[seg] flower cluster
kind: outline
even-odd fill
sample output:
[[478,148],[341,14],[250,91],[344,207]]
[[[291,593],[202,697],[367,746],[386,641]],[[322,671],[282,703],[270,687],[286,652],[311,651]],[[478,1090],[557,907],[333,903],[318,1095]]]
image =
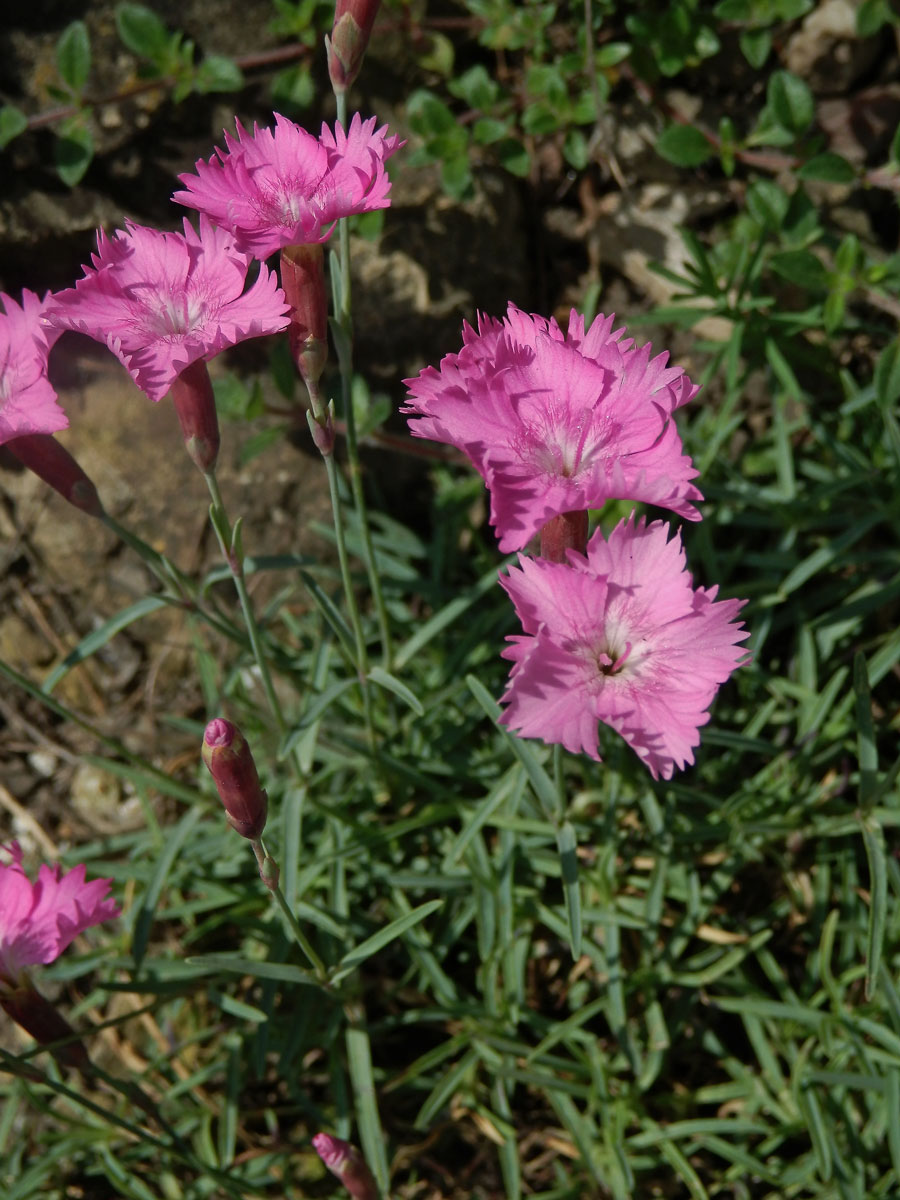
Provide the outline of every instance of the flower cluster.
[[[278,249],[325,241],[339,218],[388,206],[390,183],[384,164],[402,143],[374,121],[353,117],[347,129],[324,126],[318,138],[276,113],[275,128],[246,132],[238,122],[236,139],[226,134],[227,150],[197,164],[197,175],[182,176],[185,188],[174,197],[201,212],[197,230],[185,219],[182,232],[165,232],[131,223],[109,235],[100,229],[97,249],[75,286],[42,299],[25,290],[20,304],[0,292],[0,444],[7,443],[20,460],[73,503],[97,517],[104,513],[92,483],[71,456],[48,435],[69,425],[46,374],[49,351],[62,332],[75,329],[108,346],[152,401],[171,395],[189,453],[205,473],[215,468],[219,439],[213,392],[204,364],[228,346],[296,326],[296,302],[288,302],[275,274],[261,262],[250,285],[246,285],[253,262]],[[306,363],[312,352],[322,359],[325,319],[316,314],[296,335]],[[370,29],[366,5],[349,13]],[[353,55],[360,56],[365,45],[354,43]]]
[[749,635],[735,620],[742,601],[715,601],[716,589],[693,589],[679,535],[669,540],[667,524],[630,519],[619,524],[606,541],[598,530],[587,545],[587,511],[613,499],[646,502],[698,521],[696,471],[683,449],[672,415],[698,392],[681,368],[668,367],[666,353],[652,356],[651,346],[636,347],[611,316],[598,316],[589,327],[575,310],[564,335],[556,321],[525,313],[511,304],[503,321],[481,316],[477,329],[464,325],[462,350],[407,381],[411,433],[457,446],[481,474],[490,493],[491,517],[503,552],[522,550],[541,532],[544,559],[522,556],[503,582],[525,630],[503,654],[513,662],[502,719],[513,730],[598,757],[598,720],[619,731],[655,776],[667,778],[692,760],[715,691],[746,656],[737,644]]

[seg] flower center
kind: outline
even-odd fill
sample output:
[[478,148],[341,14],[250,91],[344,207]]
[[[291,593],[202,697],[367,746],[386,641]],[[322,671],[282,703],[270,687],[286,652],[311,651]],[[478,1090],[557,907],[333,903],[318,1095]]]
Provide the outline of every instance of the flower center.
[[165,338],[178,337],[192,332],[201,322],[205,307],[201,297],[184,292],[178,296],[149,291],[145,303],[144,326],[148,332],[158,337]]
[[626,642],[624,650],[618,653],[612,648],[603,649],[597,648],[594,652],[594,657],[598,670],[602,675],[609,676],[616,675],[623,671],[632,650],[632,642]]
[[522,421],[513,439],[512,448],[521,462],[542,475],[570,479],[588,471],[608,440],[607,420],[596,410],[573,412],[569,405],[558,402],[538,405],[530,412],[522,414]]

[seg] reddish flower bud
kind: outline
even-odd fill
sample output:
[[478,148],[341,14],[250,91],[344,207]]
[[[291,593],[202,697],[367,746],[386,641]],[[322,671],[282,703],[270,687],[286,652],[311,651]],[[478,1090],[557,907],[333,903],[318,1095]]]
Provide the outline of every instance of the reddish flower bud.
[[51,486],[70,503],[89,515],[99,518],[104,517],[104,510],[95,486],[71,454],[50,434],[31,434],[9,440],[4,445],[25,466]]
[[63,1066],[85,1072],[89,1070],[91,1064],[84,1046],[75,1036],[75,1032],[58,1010],[30,984],[30,982],[11,990],[0,988],[0,1007],[42,1046],[68,1038],[74,1039],[64,1045],[55,1047],[52,1051],[53,1056]]
[[260,838],[266,823],[267,809],[267,793],[261,788],[256,767],[248,745],[238,729],[231,722],[217,717],[208,723],[203,737],[202,757],[212,775],[229,822],[240,835],[254,841]]
[[324,274],[324,256],[322,244],[315,243],[286,245],[281,252],[281,281],[286,300],[290,306],[289,342],[292,355],[302,378],[308,387],[314,387],[321,375],[327,360],[328,302]]
[[377,13],[380,6],[380,0],[337,0],[334,23],[330,39],[326,37],[326,48],[330,78],[335,93],[344,92],[351,86],[359,73]]
[[179,419],[186,449],[194,462],[205,475],[215,469],[220,443],[219,429],[213,389],[205,361],[200,359],[187,366],[176,378],[169,392]]
[[378,1193],[375,1181],[359,1150],[350,1144],[325,1133],[319,1133],[312,1138],[312,1144],[327,1168],[339,1179],[354,1200],[378,1200]]

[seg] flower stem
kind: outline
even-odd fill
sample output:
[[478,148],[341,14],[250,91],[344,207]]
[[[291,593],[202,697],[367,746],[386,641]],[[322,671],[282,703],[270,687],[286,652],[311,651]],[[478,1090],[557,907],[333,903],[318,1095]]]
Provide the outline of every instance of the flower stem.
[[567,550],[573,549],[582,554],[586,553],[589,523],[587,510],[561,513],[546,523],[540,531],[542,557],[552,562],[563,563],[567,562]]
[[279,869],[266,850],[261,838],[250,840],[258,864],[261,878],[277,902],[298,944],[312,966],[319,982],[326,984],[328,975],[325,965],[306,936],[285,898],[278,881]]
[[[344,337],[336,338],[345,423],[349,475],[354,504],[359,518],[365,564],[369,578],[379,629],[384,669],[390,672],[392,655],[390,628],[373,546],[364,491],[352,397],[352,318],[349,227],[347,219],[343,218],[338,223],[340,278],[340,309],[335,315]],[[347,101],[345,92],[336,92],[337,118],[343,129],[347,124]]]
[[263,650],[261,638],[252,603],[246,585],[243,566],[243,553],[240,545],[239,526],[231,527],[214,470],[204,474],[212,501],[210,516],[223,555],[230,569],[241,607],[254,656],[259,669],[263,688],[280,734],[286,732],[286,723]]
[[[361,688],[365,721],[370,744],[374,748],[375,742],[368,678],[369,663],[367,646],[360,613],[354,590],[346,544],[346,534],[338,483],[338,469],[332,452],[323,454],[334,520],[335,536],[343,587],[346,597],[349,621],[354,635],[356,666]],[[318,385],[307,383],[311,396]]]

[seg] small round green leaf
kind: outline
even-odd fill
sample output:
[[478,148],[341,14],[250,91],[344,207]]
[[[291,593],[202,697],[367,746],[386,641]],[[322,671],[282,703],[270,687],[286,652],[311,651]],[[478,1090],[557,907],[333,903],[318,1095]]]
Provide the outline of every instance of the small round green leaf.
[[90,130],[86,125],[69,126],[64,132],[61,128],[54,144],[54,159],[58,175],[67,186],[73,187],[82,179],[93,157],[94,151],[93,137]]
[[91,64],[91,52],[89,36],[85,23],[79,19],[69,24],[59,38],[56,48],[57,67],[61,78],[74,94],[80,95],[89,75]]
[[472,127],[472,132],[475,142],[481,145],[487,145],[498,141],[508,135],[510,122],[486,117],[475,121]]
[[498,100],[500,93],[499,85],[492,79],[483,65],[479,64],[474,66],[447,85],[451,94],[467,103],[471,108],[487,113]]
[[793,250],[780,252],[773,255],[770,260],[771,267],[778,275],[803,288],[810,290],[824,290],[828,284],[828,274],[822,262],[809,250]]
[[769,180],[758,180],[748,190],[746,197],[746,207],[751,216],[762,226],[777,229],[781,227],[790,203],[790,197],[776,184]]
[[773,73],[769,80],[767,91],[767,104],[776,121],[784,128],[796,134],[804,132],[812,122],[814,114],[814,102],[812,94],[806,83],[797,76],[788,71],[780,70]]
[[462,155],[442,161],[441,168],[442,183],[447,194],[455,199],[460,199],[468,193],[472,185],[472,179],[467,156]]
[[798,177],[802,179],[813,179],[839,183],[852,183],[856,178],[856,172],[851,163],[839,154],[826,152],[815,156],[807,161],[797,172]]
[[676,124],[670,126],[662,132],[656,143],[656,151],[664,158],[678,167],[695,167],[700,165],[713,155],[713,147],[707,138],[695,126]]
[[889,0],[863,0],[856,13],[856,30],[859,37],[871,37],[876,33],[886,24],[897,24],[897,16],[892,10]]
[[632,48],[629,42],[609,42],[599,47],[596,52],[595,63],[598,69],[605,70],[619,64],[631,55]]
[[587,138],[580,130],[572,129],[566,135],[563,150],[566,161],[576,170],[583,170],[589,159],[589,147]]
[[120,3],[115,10],[115,23],[120,38],[129,50],[138,55],[152,61],[161,60],[167,56],[169,47],[169,35],[166,27],[157,15],[143,5],[132,3]]
[[535,135],[549,134],[559,129],[562,122],[562,116],[558,108],[547,101],[539,100],[528,105],[522,114],[521,123],[523,130],[527,133]]
[[287,68],[277,74],[270,85],[276,109],[283,112],[287,109],[301,110],[309,107],[315,96],[315,86],[309,66],[303,63]]
[[419,89],[411,94],[407,102],[407,114],[412,131],[425,138],[455,130],[457,126],[456,118],[446,103],[433,93],[425,89]]
[[766,61],[771,51],[772,43],[771,35],[767,29],[752,29],[743,31],[739,38],[740,48],[749,64],[756,69],[760,69]]
[[27,118],[23,112],[14,106],[10,105],[0,106],[0,150],[27,128],[28,123]]
[[494,152],[502,166],[513,175],[523,178],[529,174],[531,166],[531,160],[527,149],[522,142],[514,138],[507,138],[495,143]]
[[224,92],[233,92],[241,89],[244,82],[243,74],[235,62],[226,56],[208,55],[198,67],[195,79],[195,89],[201,93]]

